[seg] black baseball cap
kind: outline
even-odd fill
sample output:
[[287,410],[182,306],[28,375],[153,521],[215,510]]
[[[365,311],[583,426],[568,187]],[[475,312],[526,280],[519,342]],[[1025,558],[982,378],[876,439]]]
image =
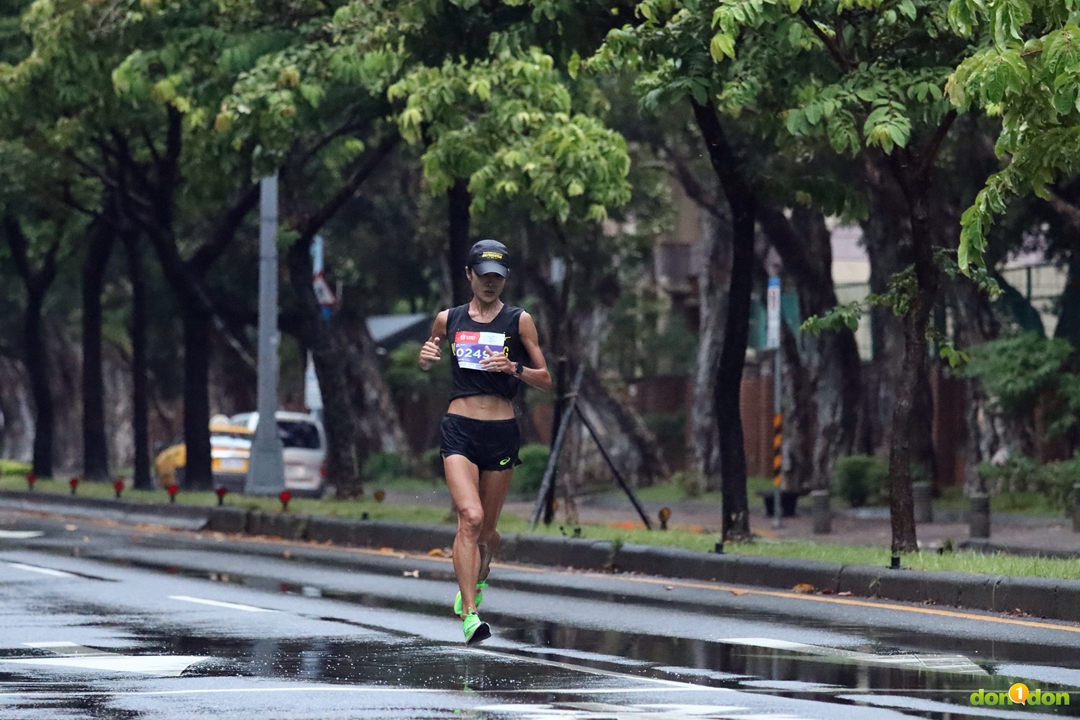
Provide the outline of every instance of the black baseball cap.
[[509,253],[505,245],[493,239],[484,239],[475,243],[470,250],[467,262],[467,267],[472,269],[475,274],[482,275],[495,272],[505,278],[509,273]]

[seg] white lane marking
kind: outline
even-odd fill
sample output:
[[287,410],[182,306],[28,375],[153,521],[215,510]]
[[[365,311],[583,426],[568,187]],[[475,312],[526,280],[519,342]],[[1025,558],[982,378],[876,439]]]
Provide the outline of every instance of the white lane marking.
[[169,599],[229,609],[251,612],[264,612],[270,613],[278,611],[269,609],[246,605],[193,597],[181,595],[176,596],[169,596]]
[[41,649],[64,648],[72,648],[83,647],[83,646],[67,641],[46,641],[44,642],[22,643],[24,646]]
[[728,638],[730,639],[719,640],[719,642],[730,644],[741,644],[758,647],[791,650],[801,650],[810,646],[803,643],[794,642],[770,638]]
[[942,672],[972,675],[989,675],[987,671],[965,656],[960,655],[908,653],[893,655],[877,654],[830,647],[813,645],[770,638],[730,638],[716,641],[727,644],[736,644],[773,649],[784,650],[859,663],[905,667]]
[[178,677],[188,666],[210,658],[203,656],[143,656],[98,655],[94,656],[82,656],[46,658],[7,658],[0,661],[4,663],[50,667],[61,667],[116,672],[136,673],[168,677]]
[[79,656],[96,656],[117,655],[117,653],[99,650],[87,647],[74,643],[66,641],[48,641],[44,642],[23,643],[23,645],[29,647],[37,649],[47,650],[57,655],[70,657]]
[[44,531],[18,531],[0,530],[0,539],[31,539],[44,536]]
[[637,676],[625,673],[580,666],[562,662],[538,658],[528,657],[511,653],[501,653],[496,651],[470,648],[465,648],[466,652],[484,655],[521,662],[537,664],[583,673],[634,681],[652,683],[659,686],[677,689],[715,691],[732,691],[727,688],[716,688],[663,679]]
[[34,572],[55,577],[72,578],[78,577],[77,575],[70,573],[49,568],[27,565],[21,563],[5,562],[8,566],[27,571]]
[[[593,703],[570,702],[549,704],[501,704],[477,706],[473,711],[506,714],[528,715],[527,719],[553,717],[582,720],[593,720],[597,718],[612,718],[670,720],[686,720],[690,718],[700,718],[704,720],[722,720],[761,717],[740,714],[750,709],[743,706],[721,706],[678,704],[662,704],[614,705],[606,703]],[[799,720],[794,716],[785,714],[767,715],[772,720]]]

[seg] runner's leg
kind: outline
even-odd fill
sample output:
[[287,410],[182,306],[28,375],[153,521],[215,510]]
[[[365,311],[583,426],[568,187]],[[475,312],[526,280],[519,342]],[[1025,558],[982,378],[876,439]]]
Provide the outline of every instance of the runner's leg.
[[484,523],[484,511],[480,496],[480,475],[477,466],[461,455],[444,456],[444,469],[449,491],[458,511],[458,528],[453,547],[453,564],[461,593],[463,616],[476,611],[474,595],[481,564],[480,552],[478,544]]
[[496,527],[510,486],[513,473],[513,469],[498,471],[481,471],[479,475],[479,497],[483,512],[483,522],[478,541],[480,556],[478,579],[485,580],[488,575],[491,561],[501,539]]

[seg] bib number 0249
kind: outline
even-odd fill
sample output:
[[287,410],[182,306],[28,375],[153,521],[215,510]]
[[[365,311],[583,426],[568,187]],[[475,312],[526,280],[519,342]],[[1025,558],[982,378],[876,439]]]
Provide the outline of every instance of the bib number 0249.
[[491,355],[506,353],[505,342],[505,335],[502,333],[458,331],[455,336],[454,345],[454,353],[459,366],[464,369],[485,370],[480,364],[483,359]]

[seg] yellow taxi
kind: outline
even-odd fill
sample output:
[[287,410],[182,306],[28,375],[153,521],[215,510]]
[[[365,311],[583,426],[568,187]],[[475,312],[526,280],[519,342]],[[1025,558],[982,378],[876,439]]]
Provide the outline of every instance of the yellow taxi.
[[[243,425],[232,424],[215,417],[210,424],[212,469],[215,488],[223,486],[234,492],[242,490],[245,482],[254,432]],[[172,484],[183,485],[186,460],[186,445],[181,442],[164,449],[155,457],[155,469],[160,486],[166,488]]]

